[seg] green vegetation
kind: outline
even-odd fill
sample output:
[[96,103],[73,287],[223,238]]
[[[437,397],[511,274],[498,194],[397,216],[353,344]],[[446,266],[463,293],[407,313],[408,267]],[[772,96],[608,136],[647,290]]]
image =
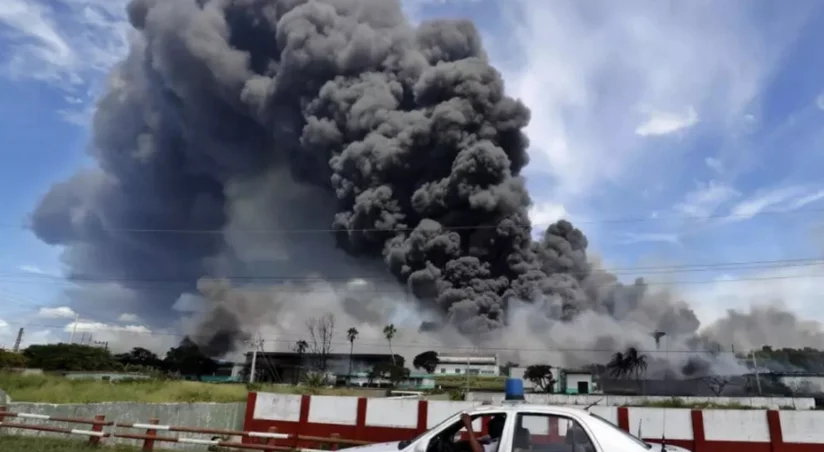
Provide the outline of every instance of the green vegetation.
[[435,385],[445,389],[462,389],[468,386],[470,390],[498,390],[503,391],[505,383],[506,377],[475,376],[459,376],[451,375],[449,376],[434,376]]
[[[136,452],[141,451],[139,447],[120,445],[103,445],[103,447],[97,447],[89,446],[87,442],[80,440],[76,440],[53,438],[28,437],[4,435],[0,434],[0,450],[7,452],[28,452],[32,451],[41,452],[88,452],[95,451],[118,452]],[[155,452],[164,452],[164,450],[159,448],[155,448]]]
[[215,384],[192,381],[170,380],[139,380],[112,382],[93,380],[71,380],[61,376],[49,375],[34,376],[0,372],[0,387],[6,391],[13,401],[55,403],[88,403],[122,401],[141,402],[145,403],[238,402],[246,401],[248,390],[281,393],[310,393],[328,395],[368,395],[368,391],[354,389],[322,388],[308,388],[304,386],[276,385]]

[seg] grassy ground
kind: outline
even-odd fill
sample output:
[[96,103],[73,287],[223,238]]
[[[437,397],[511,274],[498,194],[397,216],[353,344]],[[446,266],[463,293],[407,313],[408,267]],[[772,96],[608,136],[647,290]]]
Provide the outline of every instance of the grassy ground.
[[[89,452],[93,451],[110,452],[137,452],[141,450],[136,447],[119,445],[115,446],[93,447],[89,446],[86,442],[79,440],[70,440],[46,438],[38,438],[4,435],[0,435],[0,451],[7,452]],[[158,452],[164,452],[160,449],[154,449]]]
[[506,377],[471,376],[435,376],[435,384],[445,389],[457,389],[464,388],[468,385],[470,390],[498,390],[503,391]]
[[64,403],[89,403],[123,401],[150,403],[196,402],[245,402],[249,390],[282,393],[307,393],[337,395],[352,395],[359,396],[374,395],[374,391],[316,388],[297,387],[289,385],[255,385],[251,387],[244,384],[217,384],[186,381],[165,381],[159,380],[123,382],[109,382],[90,380],[71,380],[58,376],[25,376],[17,374],[0,373],[0,386],[14,401],[27,402]]

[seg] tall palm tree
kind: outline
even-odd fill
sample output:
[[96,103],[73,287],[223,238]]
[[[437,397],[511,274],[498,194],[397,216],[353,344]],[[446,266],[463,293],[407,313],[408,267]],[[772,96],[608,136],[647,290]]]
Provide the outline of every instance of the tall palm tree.
[[610,375],[614,378],[635,377],[640,387],[641,375],[646,372],[648,364],[647,357],[639,352],[637,348],[633,347],[629,347],[623,352],[616,352],[607,365]]
[[388,342],[390,354],[392,361],[394,367],[396,365],[394,353],[393,354],[391,343],[397,332],[397,330],[393,323],[385,326],[383,330],[384,335]]
[[359,333],[357,329],[353,327],[348,329],[347,334],[348,341],[350,342],[349,370],[347,378],[347,383],[351,383],[351,379],[353,359],[353,351],[354,343]]

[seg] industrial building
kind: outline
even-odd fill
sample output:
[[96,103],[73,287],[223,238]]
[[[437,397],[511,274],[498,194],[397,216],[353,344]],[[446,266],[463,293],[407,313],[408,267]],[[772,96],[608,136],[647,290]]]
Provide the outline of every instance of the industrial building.
[[[379,354],[363,354],[331,353],[322,357],[316,354],[289,352],[257,352],[256,371],[256,381],[265,382],[298,383],[308,371],[324,369],[327,373],[338,375],[348,375],[350,367],[350,357],[352,374],[369,373],[376,365],[397,362],[403,362],[404,358],[399,355]],[[243,375],[249,375],[253,354],[253,352],[246,353]]]
[[434,371],[434,375],[438,376],[461,375],[500,376],[500,369],[498,365],[497,355],[442,355],[438,354],[438,363]]

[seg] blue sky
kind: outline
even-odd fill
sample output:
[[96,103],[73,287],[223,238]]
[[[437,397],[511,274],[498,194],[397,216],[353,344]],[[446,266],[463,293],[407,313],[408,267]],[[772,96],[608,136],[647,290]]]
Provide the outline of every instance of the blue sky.
[[[413,21],[433,17],[470,17],[478,23],[493,61],[505,76],[509,93],[523,100],[534,112],[529,130],[532,162],[526,174],[534,200],[533,221],[542,226],[562,216],[573,220],[589,235],[593,252],[627,278],[646,273],[630,267],[715,264],[682,272],[652,272],[653,283],[672,286],[695,307],[704,321],[712,321],[727,308],[746,309],[753,304],[783,302],[808,319],[823,319],[824,311],[816,298],[822,290],[820,265],[789,265],[781,260],[818,259],[824,250],[824,182],[819,175],[824,155],[824,54],[819,50],[824,34],[824,4],[813,0],[720,2],[507,0],[410,0],[404,3]],[[21,322],[30,325],[31,341],[56,337],[74,316],[69,310],[51,309],[36,315],[37,308],[65,306],[63,281],[31,277],[36,273],[60,276],[59,250],[49,248],[20,227],[41,195],[53,184],[89,162],[85,156],[90,113],[109,69],[126,51],[129,35],[121,0],[5,0],[0,3],[0,147],[4,159],[0,169],[0,245],[0,325],[7,324],[0,345]],[[117,321],[81,312],[89,328]],[[126,315],[117,325],[144,328]],[[759,264],[721,266],[717,263],[766,262]]]

